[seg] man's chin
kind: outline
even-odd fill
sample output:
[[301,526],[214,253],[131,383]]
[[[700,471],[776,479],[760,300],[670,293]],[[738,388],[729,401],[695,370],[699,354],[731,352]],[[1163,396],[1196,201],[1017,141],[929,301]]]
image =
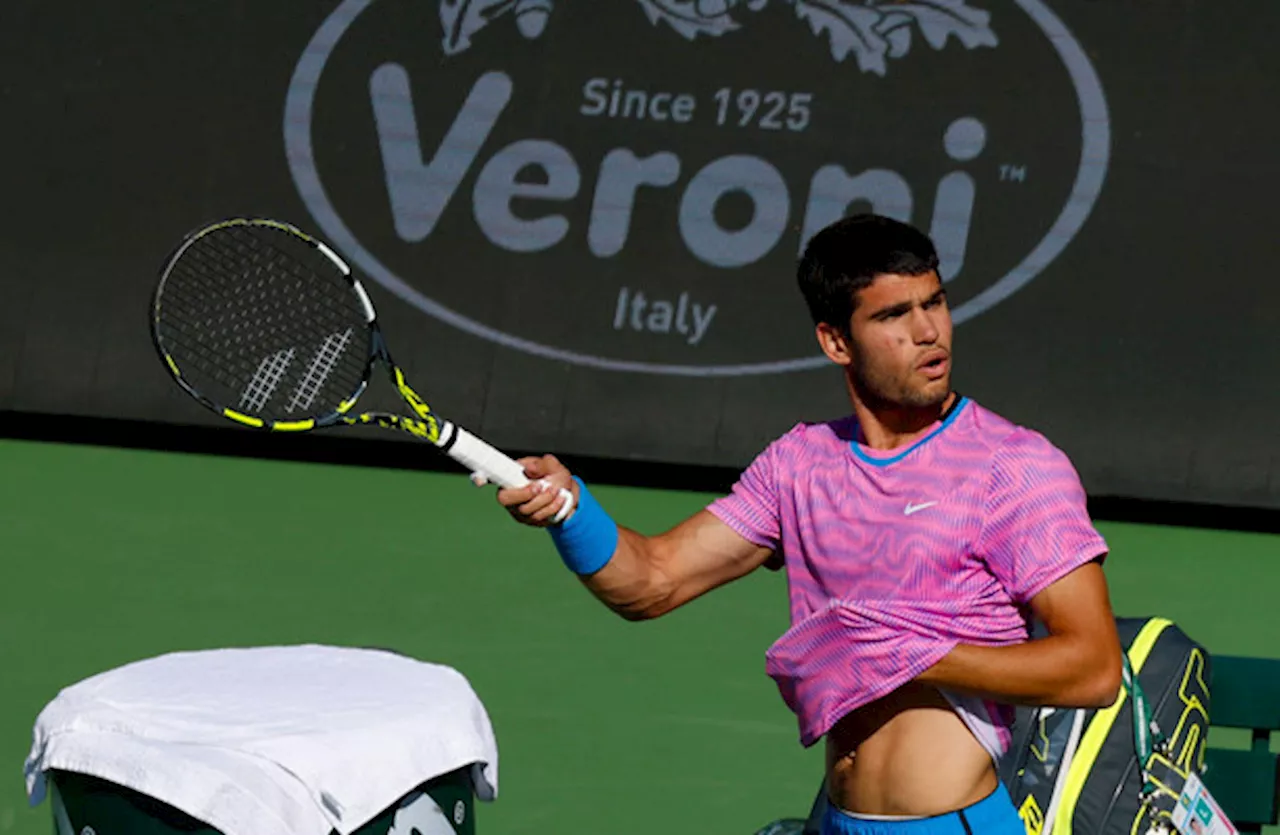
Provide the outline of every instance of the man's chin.
[[936,381],[932,381],[926,385],[911,391],[904,400],[903,405],[915,408],[934,408],[941,407],[952,394],[949,378],[943,378]]

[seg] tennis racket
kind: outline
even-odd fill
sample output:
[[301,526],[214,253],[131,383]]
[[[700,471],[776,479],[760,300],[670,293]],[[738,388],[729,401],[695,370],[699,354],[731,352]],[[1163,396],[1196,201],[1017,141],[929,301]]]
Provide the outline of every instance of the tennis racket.
[[[409,384],[391,356],[368,295],[347,264],[322,241],[285,222],[258,218],[231,218],[191,231],[166,260],[153,296],[151,326],[155,346],[172,377],[187,394],[217,414],[250,428],[274,432],[300,432],[331,426],[371,425],[403,432],[430,443],[469,470],[475,483],[517,488],[529,485],[521,464],[433,410]],[[385,369],[410,414],[374,411],[355,413],[355,407],[379,366]],[[566,500],[555,521],[566,518],[574,505],[571,492],[562,490]]]

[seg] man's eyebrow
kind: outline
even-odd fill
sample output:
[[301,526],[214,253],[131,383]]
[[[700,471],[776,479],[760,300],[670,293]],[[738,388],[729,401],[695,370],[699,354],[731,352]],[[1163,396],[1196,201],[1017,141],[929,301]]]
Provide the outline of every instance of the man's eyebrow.
[[[914,302],[909,301],[905,301],[896,304],[890,305],[875,311],[869,314],[869,318],[874,319],[881,319],[893,315],[904,313],[908,311],[914,306]],[[922,303],[926,305],[945,299],[947,294],[945,288],[940,288],[935,292]]]
[[882,319],[892,315],[904,313],[908,311],[914,306],[913,302],[908,301],[893,304],[877,310],[868,315],[870,319]]

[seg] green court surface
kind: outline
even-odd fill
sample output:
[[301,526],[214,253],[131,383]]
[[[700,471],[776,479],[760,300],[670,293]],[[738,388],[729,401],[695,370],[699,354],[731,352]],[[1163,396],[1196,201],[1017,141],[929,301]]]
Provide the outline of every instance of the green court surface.
[[[493,718],[501,757],[501,796],[478,810],[482,833],[748,834],[772,818],[805,814],[819,778],[820,751],[800,749],[795,724],[763,670],[763,652],[787,625],[784,577],[762,571],[654,623],[626,624],[594,601],[561,566],[545,533],[520,527],[463,476],[1,441],[3,568],[0,596],[0,776],[0,834],[47,835],[52,825],[48,806],[28,810],[20,774],[36,713],[63,686],[122,663],[179,649],[310,642],[385,647],[455,667],[468,676]],[[1119,614],[1169,616],[1216,653],[1273,655],[1280,622],[1280,536],[1100,523],[1114,550],[1107,566]],[[647,533],[663,529],[706,504],[705,494],[599,486],[593,490],[620,521]]]

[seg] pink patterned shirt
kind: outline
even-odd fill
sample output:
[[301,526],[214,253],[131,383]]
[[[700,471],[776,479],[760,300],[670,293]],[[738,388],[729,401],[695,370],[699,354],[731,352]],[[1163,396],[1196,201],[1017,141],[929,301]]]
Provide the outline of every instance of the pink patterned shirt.
[[[1070,460],[1040,434],[1014,424],[962,397],[932,433],[905,449],[882,453],[859,444],[856,418],[796,426],[762,452],[744,472],[730,494],[710,504],[709,510],[750,542],[774,549],[784,562],[789,585],[791,626],[766,653],[766,669],[798,719],[802,745],[812,746],[844,715],[891,692],[940,660],[955,644],[1009,645],[1029,638],[1027,603],[1040,591],[1082,564],[1106,555],[1107,546],[1087,515],[1084,490]],[[953,707],[994,759],[1009,748],[1012,708],[947,692]]]

